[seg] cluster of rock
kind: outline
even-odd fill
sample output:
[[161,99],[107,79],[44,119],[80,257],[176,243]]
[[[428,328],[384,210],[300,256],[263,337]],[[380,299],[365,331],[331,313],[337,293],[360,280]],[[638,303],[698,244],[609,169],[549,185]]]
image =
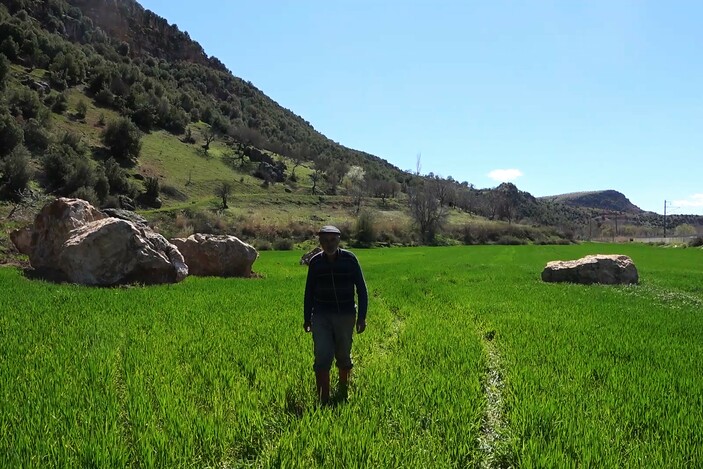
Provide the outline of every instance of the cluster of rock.
[[577,260],[548,262],[541,275],[542,280],[546,282],[567,282],[583,284],[637,284],[639,281],[637,269],[631,258],[624,255],[598,255],[589,255]]
[[266,181],[273,182],[285,182],[285,164],[275,164],[273,165],[266,162],[260,162],[257,167],[257,169],[253,172],[253,176]]
[[[233,236],[223,235],[193,234],[187,238],[176,238],[169,241],[149,227],[145,219],[128,210],[115,209],[100,211],[82,199],[59,198],[43,207],[36,217],[32,225],[12,232],[9,237],[20,252],[29,256],[30,263],[37,274],[45,278],[81,284],[106,286],[132,283],[153,284],[181,282],[187,275],[252,277],[252,265],[259,256],[255,248]],[[568,261],[552,261],[547,264],[540,277],[546,282],[567,282],[587,284],[637,284],[639,280],[637,270],[631,258],[623,255],[599,255]],[[300,263],[304,265],[322,249],[318,247],[302,256]]]
[[181,282],[187,275],[250,276],[252,264],[259,255],[254,248],[235,237],[195,234],[186,239],[175,239],[170,242],[150,228],[142,217],[126,210],[114,210],[102,212],[82,199],[59,198],[43,207],[31,225],[10,234],[11,240],[20,252],[29,256],[30,264],[38,275],[46,278],[81,284],[106,286],[132,283],[153,284]]

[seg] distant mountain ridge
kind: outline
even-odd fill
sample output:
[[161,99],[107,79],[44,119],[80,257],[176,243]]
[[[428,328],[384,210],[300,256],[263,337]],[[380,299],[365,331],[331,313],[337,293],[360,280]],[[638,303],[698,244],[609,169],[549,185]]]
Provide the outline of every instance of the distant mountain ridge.
[[562,203],[570,206],[629,213],[636,214],[645,212],[635,205],[623,194],[615,190],[600,190],[598,191],[589,191],[568,193],[564,194],[541,197],[539,199],[544,201]]

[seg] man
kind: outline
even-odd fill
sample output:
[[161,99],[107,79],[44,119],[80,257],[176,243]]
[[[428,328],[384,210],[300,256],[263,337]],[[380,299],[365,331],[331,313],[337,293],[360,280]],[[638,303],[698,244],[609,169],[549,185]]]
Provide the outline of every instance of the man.
[[[310,261],[306,284],[304,302],[304,328],[306,332],[312,332],[314,345],[314,369],[316,376],[317,395],[323,405],[329,401],[330,387],[330,369],[334,358],[339,372],[339,392],[345,399],[351,370],[353,366],[351,356],[352,336],[355,325],[357,334],[365,330],[368,299],[366,284],[358,261],[354,254],[349,251],[339,248],[341,233],[339,229],[333,226],[323,226],[318,233],[322,251],[314,256]],[[358,299],[358,314],[355,303],[355,288]]]

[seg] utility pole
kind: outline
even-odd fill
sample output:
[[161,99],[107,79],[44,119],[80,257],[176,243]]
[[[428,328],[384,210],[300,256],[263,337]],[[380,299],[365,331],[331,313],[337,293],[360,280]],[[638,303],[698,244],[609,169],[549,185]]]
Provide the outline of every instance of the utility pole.
[[667,202],[665,199],[664,204],[664,221],[663,225],[664,237],[665,239],[667,236],[666,232],[667,226],[667,217],[666,219],[667,213],[667,206],[671,204],[673,202],[669,201]]

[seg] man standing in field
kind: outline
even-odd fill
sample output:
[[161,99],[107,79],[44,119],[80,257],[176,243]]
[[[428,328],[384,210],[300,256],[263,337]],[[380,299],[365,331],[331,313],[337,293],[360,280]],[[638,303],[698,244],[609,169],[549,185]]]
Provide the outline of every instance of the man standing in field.
[[[314,345],[314,366],[317,394],[322,404],[329,402],[330,386],[330,369],[334,358],[339,372],[339,392],[345,399],[351,369],[353,365],[351,357],[352,337],[355,326],[358,334],[365,330],[368,299],[366,284],[358,261],[354,254],[349,251],[339,248],[341,233],[339,229],[333,226],[323,226],[318,233],[320,245],[323,251],[314,256],[310,261],[306,284],[304,302],[304,328],[306,332],[312,332]],[[358,313],[355,304],[355,288],[358,299]]]

